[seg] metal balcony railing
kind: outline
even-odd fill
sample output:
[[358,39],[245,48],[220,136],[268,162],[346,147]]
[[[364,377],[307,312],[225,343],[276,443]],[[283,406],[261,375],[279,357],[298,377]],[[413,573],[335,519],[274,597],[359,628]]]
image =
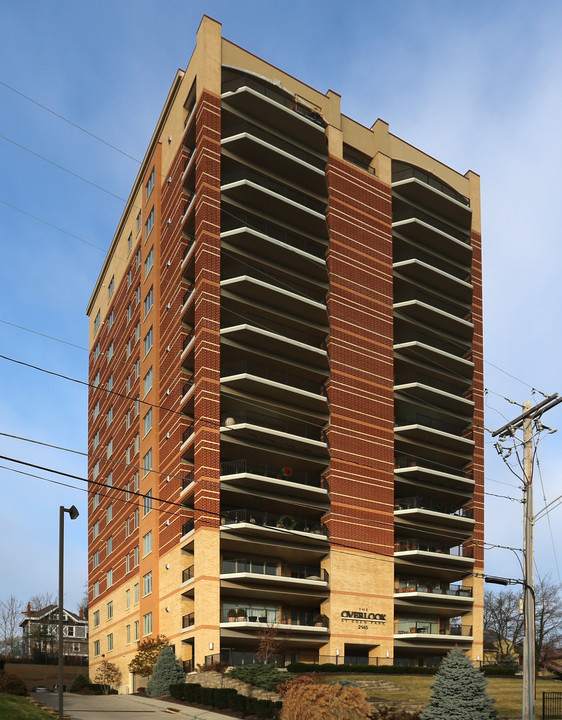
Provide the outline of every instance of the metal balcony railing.
[[472,472],[469,470],[422,458],[415,458],[411,456],[395,456],[395,468],[401,468],[419,466],[420,468],[433,470],[457,476],[466,479],[472,479]]
[[454,277],[466,282],[470,281],[470,272],[465,268],[460,268],[416,247],[412,247],[396,244],[397,249],[394,256],[394,262],[399,262],[413,259],[417,259]]
[[440,378],[436,378],[430,375],[415,370],[411,370],[402,376],[396,376],[394,380],[395,385],[407,384],[417,382],[428,386],[437,390],[443,391],[459,397],[459,392],[458,385],[444,381]]
[[237,313],[236,317],[232,319],[225,318],[221,320],[221,328],[236,326],[244,323],[279,335],[286,338],[291,339],[316,348],[325,342],[324,339],[312,334],[261,316],[248,312],[243,313]]
[[195,425],[195,421],[191,421],[185,430],[182,435],[182,441],[184,442],[188,440],[194,433]]
[[463,436],[468,426],[461,426],[438,419],[431,416],[419,413],[408,413],[395,417],[395,427],[399,427],[413,425],[420,425],[450,434],[459,436]]
[[286,514],[273,513],[259,510],[241,509],[234,509],[221,512],[221,525],[235,524],[240,523],[247,523],[265,527],[276,528],[286,531],[297,531],[326,536],[327,532],[324,524],[318,521],[296,517]]
[[459,193],[449,186],[439,180],[416,168],[408,168],[396,171],[392,173],[392,183],[406,179],[415,178],[427,185],[437,190],[468,207],[470,206],[470,202],[468,198]]
[[397,303],[408,302],[414,300],[418,300],[434,308],[436,308],[462,320],[467,320],[471,317],[471,312],[470,308],[462,307],[448,302],[444,300],[436,294],[433,294],[411,288],[408,288],[395,295],[394,302]]
[[321,436],[322,430],[317,426],[298,422],[286,421],[276,417],[272,417],[268,415],[247,410],[225,411],[221,418],[221,426],[226,427],[246,423],[273,430],[313,440],[321,441]]
[[186,291],[183,296],[182,301],[182,306],[185,305],[193,294],[195,290],[195,283],[191,283],[191,284]]
[[182,524],[182,536],[186,535],[194,529],[194,520],[193,518],[189,520]]
[[190,580],[194,577],[194,565],[192,565],[188,568],[183,570],[182,573],[182,583],[186,582]]
[[244,558],[224,558],[222,573],[247,573],[280,577],[314,580],[328,582],[329,578],[328,572],[319,566],[313,566],[281,563],[277,560],[273,559],[267,560],[260,560]]
[[450,625],[446,623],[423,620],[412,621],[408,620],[396,620],[394,627],[394,634],[419,633],[455,636],[472,636],[472,626],[462,625]]
[[193,612],[186,615],[182,616],[182,628],[192,627],[195,623],[195,612],[194,614]]
[[317,394],[320,394],[320,383],[311,381],[298,375],[285,372],[255,362],[244,360],[239,361],[226,364],[221,367],[221,377],[225,378],[231,375],[243,373],[248,373],[262,378]]
[[458,229],[442,221],[431,215],[416,208],[410,206],[407,208],[401,208],[394,211],[392,218],[392,223],[415,219],[419,220],[456,239],[470,246],[470,232],[468,229],[465,231]]
[[182,480],[182,490],[189,486],[193,481],[194,479],[194,470],[192,470],[186,474]]
[[443,502],[432,498],[416,497],[409,497],[405,498],[399,498],[395,500],[395,509],[401,510],[412,509],[422,509],[467,518],[473,518],[473,512],[472,508],[458,507],[458,505]]
[[241,166],[224,173],[221,177],[221,184],[225,185],[242,180],[248,180],[263,188],[271,191],[287,199],[297,203],[319,214],[324,215],[326,208],[326,203],[298,190],[297,190],[286,184],[278,181],[264,174],[243,166]]
[[236,609],[237,615],[232,615],[232,610],[228,611],[223,610],[221,622],[254,622],[271,626],[280,625],[298,625],[312,627],[322,627],[327,629],[329,626],[329,618],[325,615],[308,611],[292,610],[288,609],[279,611],[266,610],[266,614],[259,615],[260,610],[247,606],[241,605]]
[[438,583],[434,581],[426,580],[400,580],[399,586],[395,588],[395,593],[408,593],[415,592],[442,595],[461,597],[472,597],[472,588],[458,585],[450,585],[446,583]]
[[259,281],[267,282],[273,285],[278,289],[290,291],[303,296],[303,297],[313,301],[325,304],[326,300],[326,294],[324,291],[316,290],[287,278],[276,275],[242,262],[222,264],[222,278],[235,278],[245,273]]
[[281,480],[292,483],[303,484],[318,488],[322,487],[322,478],[319,474],[300,470],[289,466],[270,465],[264,464],[252,463],[246,459],[225,461],[220,464],[220,472],[221,476],[245,473],[253,474],[265,477]]
[[195,330],[193,327],[193,329],[189,331],[183,342],[183,349],[185,349],[189,344],[194,337],[195,335]]
[[404,539],[395,543],[395,552],[412,551],[422,551],[450,555],[458,557],[473,558],[473,548],[460,546],[450,547],[445,543],[415,539]]

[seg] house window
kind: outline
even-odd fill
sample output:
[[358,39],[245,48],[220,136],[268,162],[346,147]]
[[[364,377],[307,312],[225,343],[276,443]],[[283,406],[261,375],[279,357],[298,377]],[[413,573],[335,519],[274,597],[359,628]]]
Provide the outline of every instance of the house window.
[[145,596],[151,593],[152,591],[152,572],[149,572],[143,576],[143,596]]
[[152,509],[152,490],[149,490],[143,499],[143,517],[147,515]]
[[113,517],[113,508],[112,504],[110,504],[107,509],[106,514],[106,522],[109,524],[111,521]]
[[152,426],[152,408],[150,408],[148,412],[146,414],[143,419],[143,425],[144,435],[145,435],[151,430]]
[[98,627],[100,623],[100,612],[99,610],[95,610],[93,614],[93,625],[94,627]]
[[127,275],[127,286],[129,289],[132,283],[133,273],[133,272],[132,268],[130,268]]
[[140,637],[140,627],[139,622],[137,619],[134,623],[135,641],[138,641]]
[[130,322],[130,321],[132,317],[132,306],[130,303],[127,308],[127,323]]
[[151,287],[146,296],[144,302],[144,312],[145,318],[152,307],[153,303],[153,287]]
[[108,588],[112,586],[113,584],[113,569],[109,569],[107,573],[107,586]]
[[145,239],[149,239],[148,238],[154,225],[154,208],[152,208],[145,224]]
[[93,439],[93,450],[95,451],[97,447],[99,444],[99,431],[97,431],[94,436]]
[[135,380],[137,380],[139,378],[140,374],[140,360],[137,359],[135,362],[135,367],[134,365],[135,373]]
[[134,563],[134,567],[137,567],[139,564],[139,546],[135,546],[134,550],[133,551]]
[[98,310],[94,320],[94,334],[97,332],[100,326],[101,318],[100,311]]
[[153,266],[154,262],[154,248],[152,247],[148,254],[146,259],[145,262],[145,278],[147,278],[149,273]]
[[150,612],[143,616],[143,633],[144,635],[148,635],[152,633],[152,613]]
[[136,219],[136,230],[137,234],[140,232],[142,224],[142,213],[140,210],[139,212]]
[[145,336],[144,341],[144,351],[145,357],[153,346],[153,327],[151,326],[148,332]]
[[143,477],[148,475],[152,468],[152,450],[150,449],[143,458]]
[[152,531],[149,531],[148,533],[143,536],[143,557],[150,553],[152,550]]
[[66,633],[67,637],[73,637],[74,635],[74,626],[67,626],[66,629]]
[[100,589],[100,585],[99,581],[95,581],[93,585],[93,598],[95,598],[99,596]]
[[100,654],[100,642],[99,640],[95,640],[93,643],[93,653],[95,657],[99,656]]
[[108,286],[108,301],[112,297],[114,292],[115,286],[115,280],[113,275]]
[[129,537],[131,532],[131,527],[130,522],[131,524],[131,519],[129,518],[126,519],[125,528],[125,537]]
[[140,584],[136,583],[133,588],[134,598],[134,602],[135,604],[139,602],[139,585]]
[[126,358],[127,360],[130,356],[132,352],[132,338],[129,338],[127,342],[126,349]]
[[107,637],[107,650],[109,651],[113,650],[113,633],[109,633]]
[[126,609],[129,609],[131,604],[131,593],[130,589],[127,589],[125,595],[126,593]]
[[[141,265],[141,251],[140,246],[136,254],[136,269],[139,269]],[[139,296],[139,300],[140,302],[140,298]]]
[[109,556],[113,551],[113,539],[111,535],[107,540],[106,543],[106,555]]
[[[127,377],[126,382],[126,393],[127,395],[130,393],[131,389],[132,382],[131,381],[131,377],[130,373]],[[130,416],[129,418],[129,425],[126,427],[128,428],[130,424]]]
[[147,201],[151,194],[154,187],[155,181],[155,169],[153,168],[149,177],[148,181],[146,185],[146,199]]
[[131,446],[128,446],[126,449],[126,464],[129,465],[131,461]]
[[133,487],[135,492],[138,492],[139,488],[139,473],[137,470],[134,475],[134,482]]
[[99,563],[99,551],[96,551],[93,555],[93,561],[92,559],[93,569],[94,569],[98,567]]
[[107,619],[110,620],[113,618],[113,601],[109,601],[107,604]]
[[150,391],[153,385],[153,371],[152,366],[144,377],[143,381],[143,385],[144,397]]
[[97,538],[99,534],[99,521],[96,521],[93,526],[93,539]]
[[127,483],[125,489],[125,495],[126,501],[129,501],[131,496],[130,487],[130,483]]
[[126,625],[126,644],[130,644],[131,638],[131,628],[130,624],[128,625]]

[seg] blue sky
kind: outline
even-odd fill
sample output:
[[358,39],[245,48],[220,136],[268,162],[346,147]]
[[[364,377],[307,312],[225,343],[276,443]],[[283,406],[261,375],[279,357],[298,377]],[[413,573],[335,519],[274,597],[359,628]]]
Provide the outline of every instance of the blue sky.
[[[559,3],[418,0],[337,2],[333,0],[274,3],[269,1],[105,0],[90,4],[79,0],[22,0],[3,5],[3,37],[0,53],[0,157],[0,239],[1,247],[0,354],[77,378],[87,380],[87,303],[134,177],[139,164],[57,118],[7,88],[6,84],[66,117],[135,158],[141,159],[177,67],[186,67],[203,13],[223,22],[223,35],[322,91],[330,89],[342,94],[342,111],[369,127],[380,116],[394,133],[464,173],[470,168],[482,176],[482,192],[487,409],[486,426],[494,429],[519,412],[503,398],[530,399],[532,386],[549,393],[560,390],[560,333],[559,228],[562,107],[562,49],[560,42],[562,7]],[[86,493],[0,469],[0,598],[12,594],[24,601],[36,593],[56,592],[58,506],[76,504],[81,514],[77,521],[66,520],[66,607],[76,607],[86,584]],[[86,448],[86,388],[0,359],[0,431],[84,452]],[[85,477],[85,457],[0,436],[1,454]],[[487,540],[500,545],[521,547],[521,504],[487,495]],[[562,493],[559,474],[562,433],[545,438],[539,449],[544,495],[550,501]],[[518,482],[497,457],[487,437],[487,492],[519,498]],[[558,580],[558,563],[547,519],[536,524],[536,568]],[[514,552],[491,548],[486,554],[487,572],[513,577],[521,574]],[[25,147],[110,192],[104,192],[13,144]],[[536,474],[535,508],[544,506],[542,481]],[[554,537],[562,515],[562,507],[552,512],[550,523]],[[5,324],[9,322],[72,344],[68,345]],[[561,424],[561,409],[544,418],[549,426]],[[62,478],[31,470],[52,480]],[[64,234],[50,224],[86,241]]]

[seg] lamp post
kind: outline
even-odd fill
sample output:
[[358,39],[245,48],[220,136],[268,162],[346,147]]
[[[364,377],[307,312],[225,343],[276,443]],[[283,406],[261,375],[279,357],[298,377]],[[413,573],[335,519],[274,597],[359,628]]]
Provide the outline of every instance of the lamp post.
[[80,515],[77,509],[74,505],[69,508],[60,505],[59,514],[59,576],[58,599],[58,714],[59,720],[63,720],[63,675],[64,659],[63,636],[63,600],[64,556],[64,513],[68,512],[72,521]]

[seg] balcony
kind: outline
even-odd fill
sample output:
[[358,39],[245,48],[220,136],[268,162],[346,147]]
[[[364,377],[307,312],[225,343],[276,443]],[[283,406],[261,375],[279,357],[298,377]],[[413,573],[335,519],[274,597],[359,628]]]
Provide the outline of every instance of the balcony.
[[433,446],[435,451],[442,450],[446,453],[451,452],[459,456],[464,455],[468,458],[471,456],[474,445],[471,428],[466,424],[456,424],[442,420],[438,417],[412,412],[395,418],[395,437],[396,442],[400,439],[406,442],[424,445],[427,451],[428,446]]
[[456,223],[465,224],[470,224],[471,218],[470,202],[468,198],[433,176],[417,168],[411,167],[392,172],[392,189],[409,201],[430,208],[439,215]]
[[454,278],[464,284],[470,285],[471,275],[470,268],[444,259],[440,254],[428,251],[428,248],[422,248],[415,243],[411,243],[401,236],[400,242],[395,245],[393,256],[393,268],[402,268],[405,263],[416,262],[419,266],[423,265],[429,267],[433,271],[438,271],[443,275]]
[[254,625],[258,628],[263,625],[270,627],[280,625],[279,629],[282,630],[282,626],[293,626],[299,630],[313,628],[320,632],[326,632],[329,627],[329,620],[327,616],[317,613],[307,611],[291,610],[281,610],[275,611],[269,610],[263,615],[253,614],[255,611],[250,607],[239,606],[236,611],[238,614],[236,616],[232,615],[232,609],[227,611],[223,610],[220,624],[227,623],[230,629],[230,625],[236,623],[232,629],[245,629],[241,624],[245,626]]
[[397,244],[402,240],[410,245],[415,243],[420,247],[441,254],[443,258],[459,265],[467,269],[471,268],[472,262],[472,250],[469,233],[459,230],[439,221],[432,216],[420,210],[415,210],[409,207],[399,209],[394,212],[392,222],[393,234]]
[[182,215],[180,223],[183,228],[191,212],[195,205],[196,196],[195,192],[186,193],[186,201],[182,211]]
[[446,543],[440,542],[436,540],[424,540],[416,538],[412,539],[402,539],[395,543],[395,559],[411,562],[420,563],[430,562],[431,564],[446,567],[465,567],[470,568],[474,563],[473,552],[473,548],[460,545],[453,547]]
[[396,288],[398,284],[412,283],[418,285],[425,285],[434,292],[442,296],[450,296],[470,307],[472,300],[473,289],[470,283],[459,279],[431,265],[416,259],[409,259],[399,262],[393,262],[393,268]]
[[194,627],[195,623],[195,613],[192,612],[183,616],[182,617],[182,629],[184,630],[189,629]]
[[295,517],[291,515],[267,512],[259,510],[243,509],[233,509],[221,512],[221,527],[242,524],[246,524],[258,527],[266,527],[278,531],[294,533],[304,533],[317,536],[323,539],[327,539],[327,531],[325,525],[319,521],[303,518]]
[[465,318],[444,309],[445,304],[426,295],[424,300],[414,297],[393,303],[395,326],[403,320],[412,323],[422,330],[436,331],[451,342],[456,343],[462,342],[469,348],[472,340],[474,327],[472,322],[466,318],[470,318],[470,313],[465,313]]
[[471,508],[459,507],[458,503],[448,503],[437,498],[425,497],[410,497],[408,498],[400,498],[395,500],[395,521],[397,529],[409,532],[423,531],[428,524],[432,527],[450,528],[460,540],[470,539],[474,525],[473,512]]
[[403,616],[422,612],[441,615],[442,619],[446,615],[456,615],[471,611],[474,601],[472,595],[472,588],[448,583],[445,579],[428,578],[417,580],[400,580],[399,585],[394,591],[395,614],[399,614]]
[[398,365],[407,365],[414,372],[419,372],[418,368],[425,370],[431,369],[433,373],[440,372],[453,380],[452,375],[461,377],[455,379],[461,387],[466,388],[472,384],[474,365],[471,360],[448,352],[438,347],[431,338],[428,345],[421,338],[405,342],[397,342],[394,346],[394,350],[397,378],[400,371]]
[[195,522],[193,518],[189,519],[189,520],[182,524],[182,529],[181,531],[182,537],[186,536],[194,530],[194,522]]
[[182,434],[182,443],[180,448],[180,452],[184,458],[188,455],[192,455],[192,445],[195,434],[195,421],[191,420],[185,429]]
[[431,376],[418,372],[409,373],[413,380],[409,382],[402,378],[400,383],[394,384],[395,399],[405,403],[415,402],[448,411],[466,419],[467,424],[471,422],[474,410],[474,401],[458,396],[458,386],[441,383],[437,383]]
[[472,640],[472,626],[464,625],[453,625],[442,621],[420,620],[404,620],[395,620],[394,629],[394,637],[404,639],[402,635],[422,635],[426,636],[431,635],[436,636],[440,639],[444,636],[448,636],[457,640]]
[[419,509],[456,516],[464,518],[473,519],[473,511],[471,508],[461,507],[459,508],[455,505],[430,498],[418,497],[410,497],[406,498],[400,498],[396,500],[395,512],[404,510]]
[[189,582],[194,578],[194,565],[192,565],[188,568],[183,570],[182,573],[182,584]]
[[223,261],[221,266],[222,280],[232,280],[246,274],[251,276],[250,279],[263,282],[278,290],[289,292],[302,298],[326,306],[326,289],[313,284],[304,282],[304,277],[301,281],[295,273],[283,273],[281,268],[275,268],[274,272],[269,269],[262,269],[257,266],[255,260],[250,265],[241,259],[231,262]]

